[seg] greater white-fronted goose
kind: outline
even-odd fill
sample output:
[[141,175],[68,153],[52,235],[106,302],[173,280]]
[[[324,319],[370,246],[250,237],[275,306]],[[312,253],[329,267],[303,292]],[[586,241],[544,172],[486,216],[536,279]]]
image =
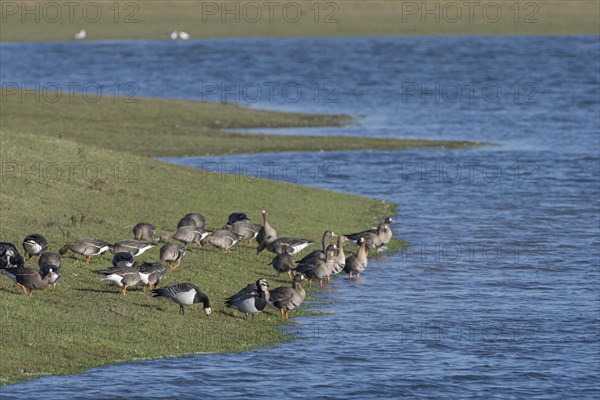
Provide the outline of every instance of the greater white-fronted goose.
[[59,254],[51,252],[48,252],[41,254],[38,260],[38,266],[40,267],[45,264],[47,265],[51,265],[55,266],[59,268],[62,267],[62,258]]
[[159,283],[163,279],[166,272],[164,265],[160,262],[144,262],[139,266],[140,282],[144,285],[144,291],[148,286],[148,289],[153,289],[153,287],[157,288]]
[[99,239],[91,238],[81,238],[74,242],[65,244],[59,251],[61,256],[65,254],[69,250],[75,253],[83,255],[86,257],[86,263],[89,263],[92,256],[100,255],[112,248],[112,244],[108,242]]
[[150,241],[156,233],[156,229],[154,225],[149,223],[141,222],[134,226],[133,230],[134,240],[141,240]]
[[318,259],[325,260],[326,256],[326,250],[329,242],[332,238],[338,236],[333,232],[328,230],[324,232],[322,239],[322,245],[321,249],[312,251],[300,260],[297,264],[299,267],[304,268],[311,266],[314,266]]
[[49,266],[42,271],[24,267],[24,265],[20,265],[16,267],[2,270],[6,276],[18,285],[22,289],[24,294],[32,297],[33,290],[45,289],[52,279],[56,279],[54,271],[55,267]]
[[115,285],[121,289],[123,296],[126,296],[128,286],[129,287],[134,286],[141,281],[141,277],[139,271],[139,266],[134,264],[133,266],[129,267],[112,267],[106,270],[98,271],[98,272],[107,276],[101,280],[106,280],[111,282]]
[[295,272],[304,274],[309,281],[309,286],[312,286],[312,280],[315,279],[319,280],[320,288],[323,284],[323,280],[326,280],[332,273],[334,269],[335,257],[334,255],[337,248],[334,244],[329,244],[326,249],[326,259],[324,260],[319,259],[313,266],[308,266],[301,269],[298,267]]
[[286,251],[290,252],[292,254],[297,254],[305,248],[315,243],[307,239],[293,238],[278,238],[266,244],[266,249],[275,254],[280,254]]
[[212,310],[210,306],[210,302],[208,296],[201,291],[198,287],[190,283],[179,283],[174,285],[152,290],[153,297],[165,297],[176,303],[180,306],[179,313],[183,315],[185,314],[184,306],[190,306],[196,303],[203,303],[204,311],[207,316],[211,314]]
[[268,214],[266,210],[262,210],[261,213],[263,216],[263,224],[258,233],[256,239],[258,245],[257,249],[257,253],[259,253],[265,249],[268,243],[269,243],[276,239],[278,235],[277,230],[272,226],[268,220]]
[[192,226],[184,226],[177,229],[176,231],[168,233],[165,235],[158,238],[156,242],[164,242],[170,239],[174,239],[184,243],[185,246],[190,243],[196,243],[197,247],[200,248],[202,247],[201,242],[210,232],[205,231],[201,228],[199,228]]
[[52,287],[52,292],[55,292],[56,286],[61,276],[62,259],[60,255],[56,253],[50,252],[46,252],[41,254],[38,260],[38,265],[40,269],[40,272],[44,275],[50,272],[49,269],[50,267],[54,268],[54,276],[51,277],[49,282]]
[[377,228],[355,233],[349,235],[345,235],[348,239],[352,241],[357,242],[359,238],[364,238],[366,243],[367,251],[368,256],[368,250],[375,250],[379,251],[380,247],[386,244],[391,240],[392,236],[392,232],[390,226],[393,221],[392,217],[387,217],[384,222],[378,225]]
[[13,266],[18,266],[24,264],[24,261],[18,250],[14,244],[7,242],[0,242],[0,269],[9,268]]
[[302,274],[297,274],[294,278],[292,287],[282,286],[274,289],[270,291],[270,297],[268,303],[271,306],[280,310],[282,320],[283,319],[289,319],[289,311],[299,307],[304,301],[306,293],[300,282],[307,278]]
[[391,225],[394,221],[391,217],[387,217],[384,222],[386,226],[386,228],[380,238],[382,243],[382,245],[387,245],[391,240],[393,236],[393,231],[392,233]]
[[180,227],[187,226],[193,226],[200,229],[204,228],[205,224],[205,219],[203,215],[199,213],[196,213],[192,212],[194,213],[189,213],[184,216],[179,222],[177,226],[178,230]]
[[[345,266],[346,260],[344,249],[344,244],[348,241],[346,237],[342,235],[339,235],[337,243],[337,253],[334,257],[333,270],[331,275],[336,275],[343,271]],[[330,280],[330,275],[328,278],[328,283]]]
[[118,252],[114,254],[112,261],[112,266],[115,267],[129,267],[133,266],[134,262],[134,257],[131,253],[127,252]]
[[210,234],[203,239],[201,243],[203,246],[208,243],[222,250],[226,253],[228,253],[228,249],[237,243],[241,239],[238,235],[231,231],[226,229],[222,229],[214,232]]
[[61,272],[60,267],[54,265],[48,264],[42,264],[39,269],[40,276],[49,276],[48,282],[52,287],[51,291],[54,293],[56,289],[56,286],[62,275]]
[[292,280],[292,275],[291,271],[296,269],[296,263],[294,258],[293,258],[288,248],[286,251],[276,255],[270,263],[269,263],[277,273],[277,277],[279,277],[281,273],[287,273],[289,280]]
[[247,321],[249,313],[252,316],[252,321],[254,321],[254,316],[262,311],[268,303],[269,297],[269,293],[268,289],[269,285],[266,279],[262,278],[257,280],[255,284],[250,284],[237,293],[226,299],[225,304],[228,307],[234,308],[244,313]]
[[249,219],[245,213],[241,212],[233,212],[228,216],[228,220],[227,224],[229,225],[233,225],[235,222],[240,221],[246,220],[249,221]]
[[353,274],[357,274],[357,279],[365,269],[368,263],[368,259],[366,251],[366,240],[362,237],[358,239],[358,244],[359,246],[356,255],[352,255],[347,258],[345,264],[344,271],[348,274],[351,279]]
[[251,223],[248,219],[242,219],[244,220],[239,220],[232,223],[229,223],[222,228],[229,230],[235,234],[240,237],[240,240],[248,240],[251,247],[252,243],[252,240],[256,238],[261,228],[261,225]]
[[121,252],[127,252],[131,254],[135,257],[140,255],[151,248],[155,247],[155,244],[145,240],[136,240],[126,239],[115,242],[111,250],[114,254]]
[[38,256],[43,253],[47,251],[49,246],[48,242],[46,238],[40,234],[30,234],[23,239],[22,245],[25,253],[28,259],[34,256]]
[[[161,247],[160,252],[160,261],[167,263],[172,270],[178,268],[186,252],[185,248],[176,244],[171,243],[167,243]],[[173,263],[177,263],[174,266]]]

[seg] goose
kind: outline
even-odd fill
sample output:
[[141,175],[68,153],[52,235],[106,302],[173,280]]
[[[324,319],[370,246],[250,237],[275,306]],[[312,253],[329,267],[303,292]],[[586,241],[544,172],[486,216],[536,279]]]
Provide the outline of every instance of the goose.
[[7,242],[0,242],[0,269],[4,269],[8,268],[12,266],[16,266],[20,265],[24,263],[24,261],[15,245],[11,243]]
[[[164,265],[160,262],[143,262],[139,267],[140,282],[144,285],[147,285],[148,289],[157,288],[159,283],[163,279],[166,272]],[[146,290],[146,286],[144,286],[144,291]]]
[[48,275],[49,277],[48,283],[51,284],[52,289],[50,290],[54,293],[56,289],[57,284],[62,275],[59,267],[51,264],[42,264],[39,269],[40,276],[44,276]]
[[183,40],[187,40],[191,37],[190,36],[188,33],[181,31],[179,33],[179,38]]
[[81,238],[74,242],[65,244],[59,251],[61,256],[65,254],[69,250],[75,253],[83,255],[86,257],[86,263],[90,263],[91,256],[101,255],[112,247],[112,244],[102,240],[93,238]]
[[300,306],[304,300],[306,293],[300,282],[307,279],[303,274],[297,274],[294,279],[291,287],[284,286],[278,287],[270,291],[270,297],[268,302],[269,306],[279,309],[281,314],[281,319],[289,319],[289,311],[294,309]]
[[352,274],[356,274],[358,279],[360,277],[360,273],[364,271],[368,263],[368,259],[366,251],[366,240],[362,237],[358,239],[359,246],[356,255],[352,255],[347,258],[345,264],[344,271],[348,274],[349,278],[352,278]]
[[[344,235],[350,240],[356,242],[361,237],[365,239],[367,248],[370,250],[374,249],[378,252],[383,245],[388,244],[392,237],[392,232],[390,226],[393,221],[392,217],[387,217],[384,222],[378,225],[377,228],[364,231],[347,235]],[[368,256],[368,250],[367,253]]]
[[252,240],[256,238],[260,229],[261,229],[261,225],[251,223],[248,219],[242,219],[226,225],[222,228],[228,230],[240,237],[240,240],[248,240],[250,247],[252,244]]
[[298,262],[298,267],[304,268],[307,266],[311,266],[315,264],[318,259],[325,260],[326,256],[326,249],[329,244],[330,239],[337,236],[334,232],[328,230],[324,232],[322,239],[322,246],[320,250],[315,250],[308,254]]
[[49,266],[42,271],[24,267],[25,266],[22,264],[17,267],[3,270],[4,274],[21,288],[24,294],[32,297],[33,290],[45,289],[50,281],[50,280],[55,279],[55,266]]
[[268,289],[269,285],[265,278],[261,278],[254,283],[256,284],[250,284],[237,293],[226,299],[225,304],[228,307],[234,308],[244,313],[247,321],[249,313],[252,315],[252,322],[254,322],[254,316],[263,311],[269,300],[269,293]]
[[257,250],[257,254],[264,250],[267,244],[272,241],[276,239],[278,235],[276,229],[269,223],[268,218],[268,214],[266,210],[262,210],[261,213],[263,216],[263,224],[257,235],[256,240],[258,244]]
[[[179,267],[180,264],[183,257],[186,253],[186,249],[176,244],[167,243],[161,247],[160,252],[160,261],[168,263],[171,269],[173,270]],[[172,265],[173,262],[176,262],[176,264]]]
[[141,278],[138,264],[130,267],[112,267],[98,272],[107,276],[101,280],[106,280],[112,282],[116,287],[117,285],[121,289],[123,296],[126,296],[127,288],[131,286],[134,286],[140,282]]
[[212,311],[208,296],[202,292],[198,287],[190,283],[179,283],[174,285],[152,290],[152,297],[165,297],[180,305],[179,313],[183,315],[185,314],[184,306],[190,306],[196,303],[203,303],[205,313],[208,317]]
[[54,268],[54,275],[50,278],[49,282],[52,286],[52,292],[55,292],[56,286],[58,282],[62,275],[60,270],[62,266],[62,259],[59,254],[50,252],[46,252],[41,255],[38,260],[38,264],[40,271],[43,275],[49,273],[50,266]]
[[178,31],[174,31],[170,33],[170,37],[173,41],[174,40],[178,39]]
[[210,234],[203,239],[201,243],[203,247],[207,243],[223,250],[227,254],[229,249],[239,241],[240,237],[235,233],[225,229],[221,229],[223,230],[218,230]]
[[315,243],[307,239],[293,238],[278,238],[267,243],[266,248],[269,251],[276,254],[280,254],[285,251],[290,251],[292,255],[298,253],[305,248]]
[[140,255],[151,248],[155,247],[155,244],[145,240],[137,240],[125,239],[127,240],[116,241],[110,251],[116,254],[120,252],[128,252],[135,257]]
[[62,258],[59,254],[51,252],[47,252],[42,254],[41,254],[38,260],[38,266],[40,267],[43,265],[50,265],[55,266],[58,268],[62,267]]
[[78,32],[74,34],[74,38],[77,40],[81,40],[86,38],[87,34],[86,30],[83,30],[83,29]]
[[164,242],[172,238],[173,239],[183,242],[186,247],[190,243],[196,243],[198,248],[202,248],[201,242],[205,237],[209,235],[209,232],[205,231],[201,228],[190,226],[184,226],[179,228],[175,231],[158,238],[155,242]]
[[129,267],[133,266],[134,261],[134,257],[131,253],[127,252],[118,252],[114,254],[112,261],[112,266],[115,267]]
[[312,279],[318,279],[319,281],[320,287],[322,287],[324,279],[331,275],[334,269],[334,253],[337,248],[334,244],[329,244],[326,249],[326,259],[324,260],[319,259],[315,264],[311,266],[307,266],[303,268],[298,267],[296,272],[304,274],[309,281],[309,286],[312,286]]
[[[331,275],[336,275],[343,271],[345,266],[346,260],[344,250],[344,245],[348,240],[344,235],[339,235],[337,243],[337,253],[334,257],[334,261],[333,265],[334,267]],[[328,282],[330,282],[330,276],[328,276]]]
[[134,226],[133,230],[134,240],[143,240],[150,241],[156,233],[156,229],[154,225],[148,223],[140,222]]
[[228,216],[228,220],[227,224],[232,226],[235,222],[242,221],[246,220],[249,221],[249,219],[245,213],[241,212],[233,212]]
[[179,222],[177,226],[177,228],[179,228],[183,226],[194,226],[198,228],[204,228],[205,224],[205,218],[202,214],[193,212],[186,214]]
[[49,245],[47,240],[40,234],[30,234],[23,239],[22,245],[26,255],[28,259],[34,256],[38,256],[43,253],[47,251]]
[[296,269],[296,263],[289,249],[285,249],[285,251],[281,253],[276,255],[273,259],[268,265],[271,265],[277,273],[277,277],[279,277],[281,273],[288,273],[288,279],[292,281],[292,273],[291,271]]

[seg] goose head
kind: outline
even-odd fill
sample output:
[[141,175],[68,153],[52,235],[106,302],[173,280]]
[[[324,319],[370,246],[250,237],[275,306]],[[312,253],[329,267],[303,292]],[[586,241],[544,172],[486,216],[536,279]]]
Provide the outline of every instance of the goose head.
[[269,285],[266,279],[262,278],[256,281],[256,286],[259,291],[266,292],[268,291]]

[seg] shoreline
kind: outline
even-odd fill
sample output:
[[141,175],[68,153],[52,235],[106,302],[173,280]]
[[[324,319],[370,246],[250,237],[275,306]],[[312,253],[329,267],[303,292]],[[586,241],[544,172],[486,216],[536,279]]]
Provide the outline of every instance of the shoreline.
[[494,35],[517,34],[598,34],[599,10],[594,0],[573,0],[568,2],[548,0],[537,2],[516,3],[510,0],[492,1],[486,0],[469,5],[449,0],[441,0],[434,2],[411,2],[372,0],[366,3],[356,0],[317,2],[308,0],[271,4],[241,0],[228,8],[223,2],[176,1],[153,1],[131,2],[90,2],[85,5],[38,5],[29,8],[29,14],[24,14],[25,8],[19,3],[3,5],[3,23],[0,29],[0,37],[9,42],[54,41],[74,40],[75,33],[85,29],[85,40],[127,38],[134,39],[163,38],[169,40],[173,31],[185,31],[190,38],[251,37],[332,37],[377,35],[457,35],[490,34]]
[[[0,113],[3,123],[0,131],[3,189],[0,195],[0,234],[3,240],[19,245],[22,238],[35,231],[46,236],[54,253],[66,242],[82,237],[97,237],[111,242],[131,237],[131,228],[139,221],[153,222],[160,234],[173,229],[178,219],[187,212],[200,210],[207,218],[207,229],[219,229],[232,211],[245,211],[254,222],[260,223],[259,209],[268,208],[272,223],[284,234],[308,238],[318,243],[325,228],[343,232],[369,228],[382,217],[396,214],[396,205],[388,202],[266,179],[240,182],[236,175],[224,175],[176,165],[155,159],[152,149],[164,155],[164,140],[170,136],[161,130],[161,119],[147,117],[161,109],[181,122],[193,111],[189,125],[209,126],[217,114],[226,123],[256,126],[335,126],[339,121],[330,116],[245,110],[237,106],[170,100],[145,99],[135,105],[115,104],[5,102]],[[37,290],[31,299],[22,295],[9,279],[0,279],[0,296],[5,304],[5,311],[0,318],[4,336],[20,338],[0,353],[0,386],[44,376],[79,373],[92,367],[131,360],[181,356],[205,352],[224,353],[245,351],[274,345],[290,338],[280,327],[287,326],[273,311],[258,317],[253,325],[223,306],[223,300],[260,276],[266,277],[273,286],[288,285],[287,278],[277,278],[268,263],[271,255],[256,256],[253,249],[240,245],[226,256],[215,249],[190,250],[178,269],[167,273],[164,285],[187,281],[195,283],[210,296],[214,312],[207,318],[194,308],[183,317],[177,314],[175,305],[153,299],[135,286],[124,299],[117,288],[102,283],[93,271],[110,265],[110,257],[94,258],[88,266],[81,257],[66,255],[63,259],[63,276],[55,294]],[[212,127],[216,149],[231,148],[228,134]],[[266,135],[245,135],[259,152]],[[318,315],[320,311],[305,307],[292,313],[292,317]],[[139,257],[140,261],[154,261],[159,251],[155,248]],[[419,141],[392,141],[399,148],[413,148]],[[143,131],[141,146],[124,146]],[[388,247],[390,251],[404,246],[401,240],[395,238]],[[139,131],[129,132],[132,118],[140,122]],[[479,144],[447,142],[459,148],[472,147]],[[371,148],[372,141],[365,141],[354,150]],[[425,142],[427,147],[438,148],[442,142]],[[187,137],[175,136],[185,144],[189,144]],[[158,349],[147,343],[163,343]],[[99,173],[90,175],[91,166]]]

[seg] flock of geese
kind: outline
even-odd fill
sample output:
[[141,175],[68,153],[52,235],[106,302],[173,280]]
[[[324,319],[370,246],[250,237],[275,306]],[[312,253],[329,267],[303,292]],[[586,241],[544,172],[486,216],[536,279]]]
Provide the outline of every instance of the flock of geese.
[[[26,267],[24,259],[14,244],[0,241],[0,270],[20,287],[24,294],[31,297],[33,290],[45,289],[50,284],[54,293],[61,277],[62,257],[69,251],[84,256],[88,264],[91,258],[109,251],[113,253],[112,266],[106,269],[94,271],[122,290],[122,295],[126,296],[128,287],[142,285],[151,292],[153,297],[164,297],[178,304],[180,314],[185,314],[184,306],[202,303],[206,316],[211,314],[210,298],[195,285],[188,282],[157,288],[167,271],[167,265],[171,269],[178,268],[191,243],[202,249],[209,244],[227,253],[232,246],[241,241],[247,241],[251,246],[254,239],[257,243],[257,253],[267,250],[275,255],[270,264],[278,275],[286,273],[293,286],[283,286],[270,290],[266,279],[260,278],[225,300],[225,305],[243,312],[247,320],[250,314],[252,319],[268,305],[280,310],[281,319],[289,319],[289,312],[302,304],[306,294],[301,282],[307,280],[310,287],[313,280],[318,280],[321,287],[334,276],[344,271],[350,278],[359,276],[367,268],[369,251],[378,251],[393,238],[390,224],[394,221],[389,217],[375,228],[347,235],[338,235],[328,230],[324,232],[320,249],[312,251],[297,262],[294,256],[314,242],[309,240],[290,237],[278,237],[278,231],[270,224],[267,211],[262,210],[263,225],[252,223],[245,213],[235,212],[230,215],[226,225],[221,229],[211,232],[205,230],[205,217],[199,213],[189,213],[180,219],[176,230],[157,237],[155,227],[148,223],[139,223],[133,227],[133,239],[125,239],[112,243],[96,238],[83,238],[64,244],[57,253],[49,252],[49,242],[40,234],[32,234],[25,237],[22,244],[26,260],[37,257],[39,269]],[[159,243],[164,243],[159,251],[160,259],[155,262],[136,262],[135,258]],[[346,257],[343,246],[350,241],[357,244],[356,253]],[[174,243],[169,240],[181,241],[182,245]],[[336,237],[336,243],[329,243]]]

